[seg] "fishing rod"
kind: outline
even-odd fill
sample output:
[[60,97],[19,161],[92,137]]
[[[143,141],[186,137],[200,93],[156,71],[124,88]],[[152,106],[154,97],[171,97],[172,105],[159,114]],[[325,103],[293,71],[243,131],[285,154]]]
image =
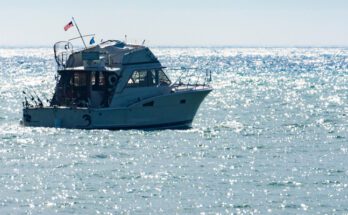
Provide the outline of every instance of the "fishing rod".
[[39,106],[42,107],[43,106],[43,102],[42,101],[35,91],[34,89],[33,91],[39,103]]
[[30,103],[28,102],[27,97],[24,97],[25,101],[26,102],[22,102],[23,108],[26,107],[31,107]]
[[[29,93],[30,93],[31,99],[32,100],[35,102],[36,106],[40,106],[41,107],[43,106],[43,102],[42,101],[34,89],[27,87]],[[34,96],[31,92],[29,91],[31,91],[36,95]],[[35,99],[36,96],[36,101]]]
[[[44,101],[45,99],[47,103],[50,104],[51,100],[46,97],[45,94],[41,93],[40,96],[44,97]],[[34,92],[35,92],[35,91],[34,90]]]
[[[48,97],[43,93],[41,93],[41,94],[49,105],[50,105],[50,104],[52,100],[53,99],[48,99]],[[42,81],[42,83],[45,83],[45,81]],[[56,80],[58,80],[57,78]],[[53,95],[52,94],[52,96],[53,96]]]
[[[34,93],[39,104],[39,106],[43,106],[43,103],[39,96],[33,88],[29,86],[28,89],[32,91]],[[49,104],[49,101],[44,95],[43,98],[44,96],[47,101]],[[41,96],[43,95],[41,94],[40,94]]]
[[22,91],[22,92],[24,95],[29,97],[31,101],[35,103],[36,105],[37,103],[33,95],[28,91],[29,92]]
[[[30,92],[27,93],[24,91],[21,92],[26,96],[29,96],[32,102],[34,102],[37,107],[37,103],[34,97]],[[25,96],[26,103],[27,103],[30,105],[29,102],[27,102],[27,98]]]
[[47,98],[43,93],[42,95],[48,104],[52,103],[51,102],[51,100]]

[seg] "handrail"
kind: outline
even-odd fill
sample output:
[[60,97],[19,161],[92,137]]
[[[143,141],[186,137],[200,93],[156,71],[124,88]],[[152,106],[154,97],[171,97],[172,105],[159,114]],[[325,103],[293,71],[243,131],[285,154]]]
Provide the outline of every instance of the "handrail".
[[[78,39],[81,39],[80,35],[79,37],[76,37],[68,40],[68,42]],[[90,34],[86,35],[83,35],[82,38],[86,37],[95,36],[95,34]]]
[[67,60],[68,56],[69,55],[73,53],[73,44],[68,41],[58,41],[60,42],[56,42],[53,47],[54,49],[54,54],[56,62],[59,68],[62,67],[64,68]]
[[[196,88],[199,87],[205,87],[210,88],[209,84],[212,80],[211,75],[212,74],[211,70],[198,68],[188,68],[183,67],[179,68],[172,68],[167,70],[181,71],[181,73],[177,79],[170,85],[174,88],[172,89],[177,89],[181,87],[187,88],[192,87]],[[196,72],[201,70],[205,70],[205,72],[203,73],[198,73]]]

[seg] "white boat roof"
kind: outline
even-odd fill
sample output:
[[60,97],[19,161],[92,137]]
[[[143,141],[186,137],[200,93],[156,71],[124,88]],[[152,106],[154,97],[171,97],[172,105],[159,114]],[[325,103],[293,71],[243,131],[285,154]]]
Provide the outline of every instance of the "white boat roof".
[[[92,67],[88,70],[91,71],[95,71],[95,70],[99,71],[112,72],[118,72],[122,69],[121,68],[115,67]],[[67,67],[59,71],[81,71],[86,70],[86,67],[82,66],[77,66],[79,67]]]
[[149,48],[141,45],[133,45],[127,44],[123,42],[115,40],[110,40],[105,42],[104,42],[95,46],[85,49],[81,51],[72,53],[69,57],[66,63],[66,68],[71,68],[84,66],[83,59],[83,54],[89,53],[96,53],[96,52],[100,54],[100,59],[104,61],[106,66],[111,67],[121,67],[127,65],[143,64],[154,63],[159,63],[158,59],[155,56],[150,50]]

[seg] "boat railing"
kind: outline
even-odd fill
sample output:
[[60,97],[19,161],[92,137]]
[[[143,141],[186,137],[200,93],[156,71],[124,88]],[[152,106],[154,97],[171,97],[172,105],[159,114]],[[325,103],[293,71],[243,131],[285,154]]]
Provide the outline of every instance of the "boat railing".
[[54,44],[54,54],[58,69],[64,69],[68,60],[70,55],[73,53],[74,53],[73,44],[68,41],[60,41]]
[[182,67],[180,68],[176,68],[166,69],[173,71],[173,75],[176,76],[176,81],[172,82],[172,86],[175,90],[186,89],[200,89],[211,88],[210,83],[212,80],[212,71],[208,69],[194,68],[188,68]]
[[71,54],[79,52],[87,49],[92,47],[94,46],[84,47],[80,47],[78,46],[74,48],[72,41],[87,37],[92,37],[96,34],[89,34],[83,36],[77,37],[70,39],[67,41],[59,41],[54,44],[54,51],[55,59],[59,69],[65,69],[67,64],[66,64]]

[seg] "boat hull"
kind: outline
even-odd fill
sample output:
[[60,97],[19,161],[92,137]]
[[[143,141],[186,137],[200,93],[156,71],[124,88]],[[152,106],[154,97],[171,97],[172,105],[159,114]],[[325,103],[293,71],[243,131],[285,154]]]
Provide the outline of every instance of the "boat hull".
[[44,127],[72,128],[83,129],[141,129],[184,128],[190,128],[195,115],[201,103],[212,89],[204,89],[202,90],[193,90],[173,93],[166,95],[146,99],[137,102],[126,107],[114,108],[99,108],[95,109],[91,108],[51,107],[47,107],[27,108],[23,109],[23,123],[25,126]]

